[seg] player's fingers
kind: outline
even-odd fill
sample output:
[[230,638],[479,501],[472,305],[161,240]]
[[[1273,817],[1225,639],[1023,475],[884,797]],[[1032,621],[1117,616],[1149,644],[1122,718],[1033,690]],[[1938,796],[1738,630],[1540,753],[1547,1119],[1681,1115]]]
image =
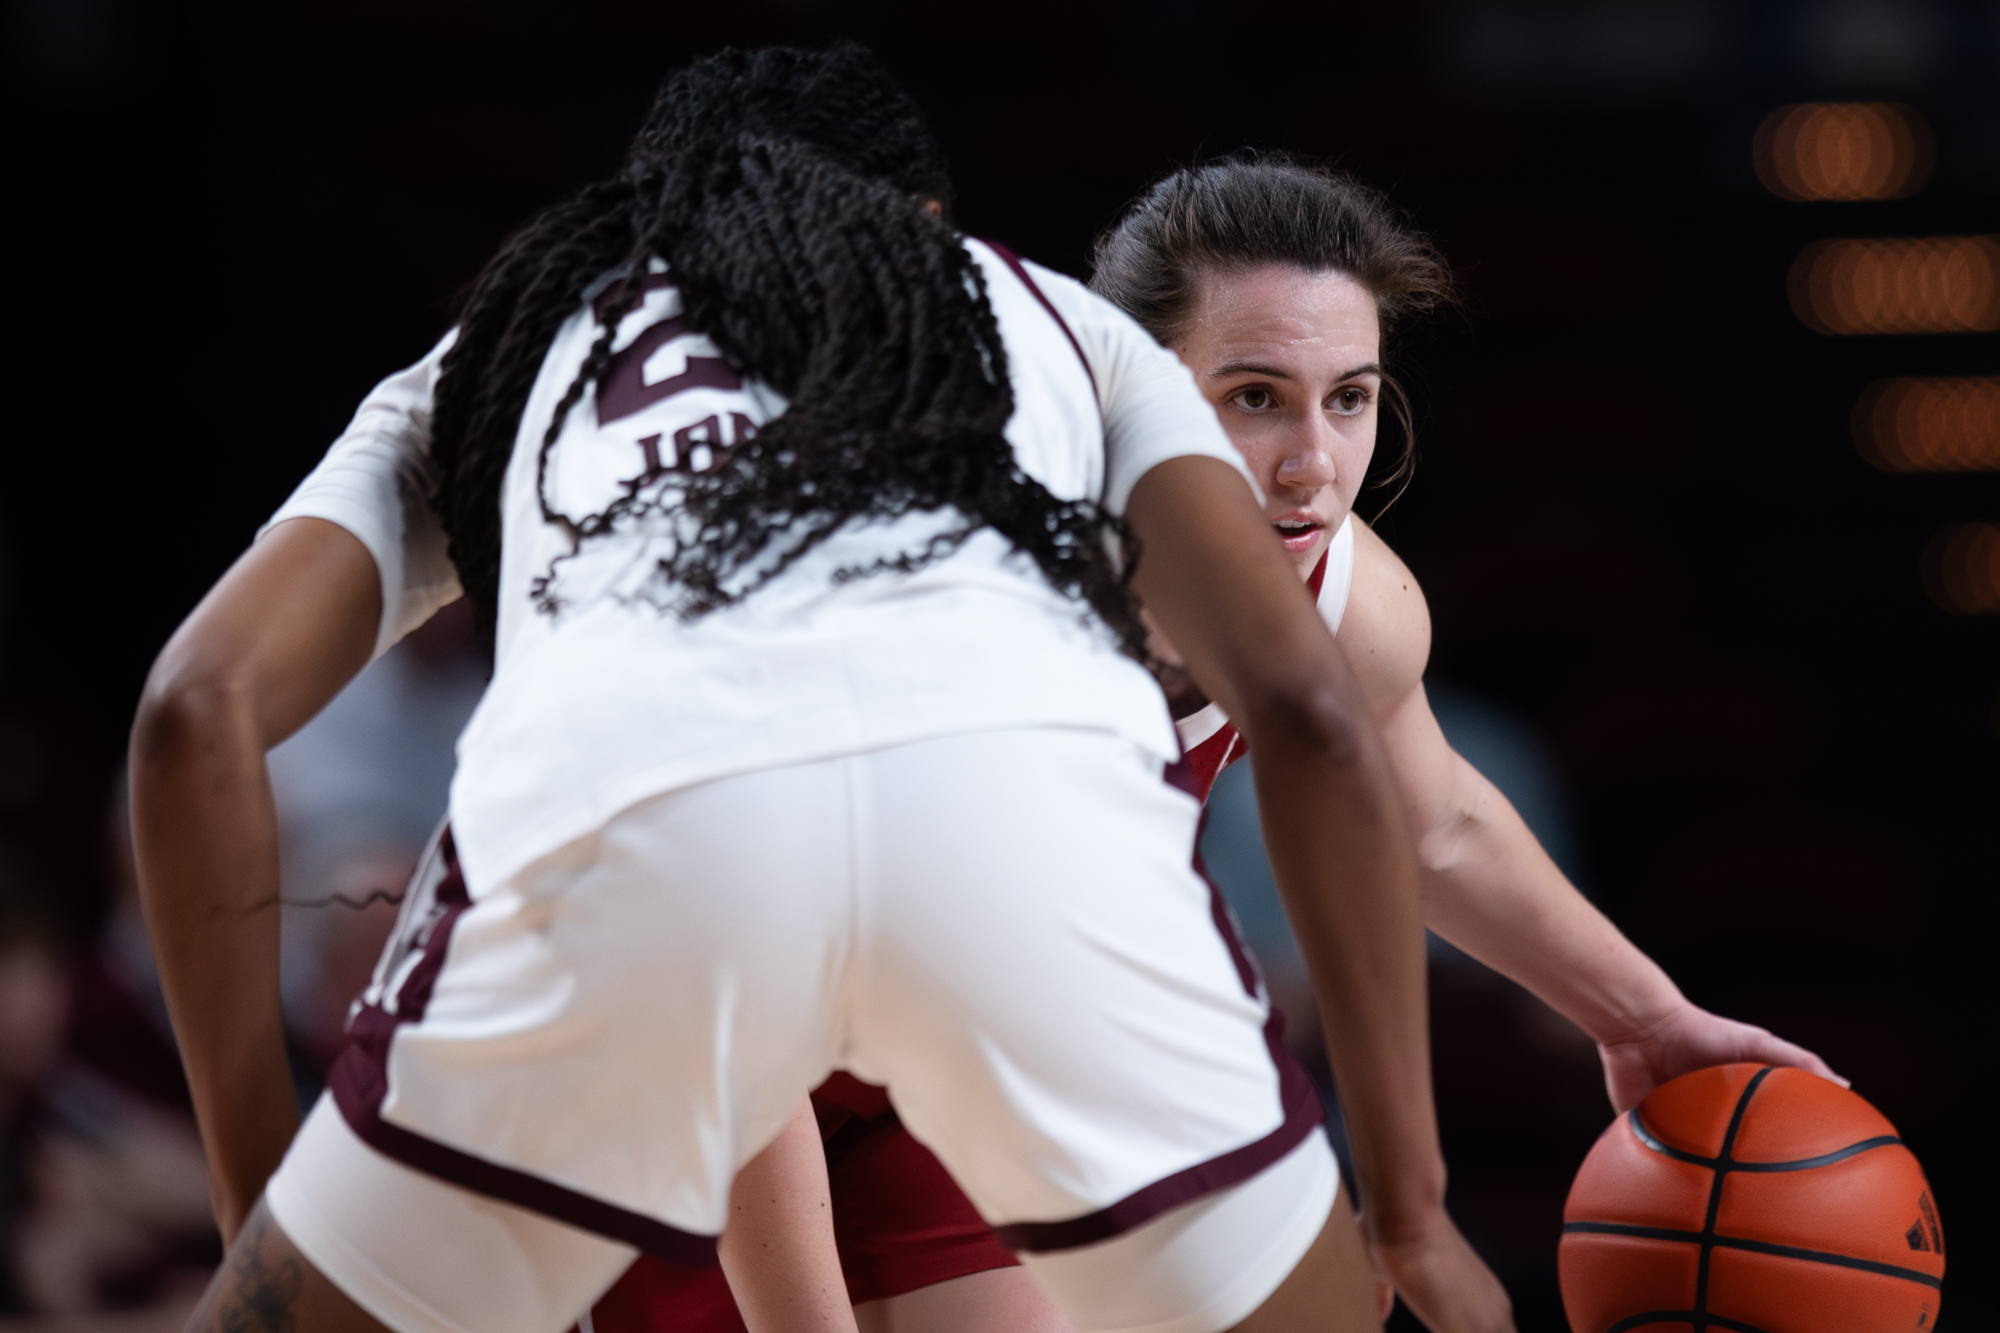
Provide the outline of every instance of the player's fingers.
[[1751,1028],[1747,1044],[1753,1048],[1748,1054],[1748,1058],[1762,1062],[1800,1068],[1845,1088],[1852,1086],[1849,1080],[1833,1071],[1821,1057],[1809,1050],[1784,1040],[1761,1028]]
[[1658,1084],[1659,1079],[1644,1059],[1625,1049],[1600,1046],[1599,1053],[1604,1072],[1606,1091],[1615,1113],[1621,1115],[1635,1105]]

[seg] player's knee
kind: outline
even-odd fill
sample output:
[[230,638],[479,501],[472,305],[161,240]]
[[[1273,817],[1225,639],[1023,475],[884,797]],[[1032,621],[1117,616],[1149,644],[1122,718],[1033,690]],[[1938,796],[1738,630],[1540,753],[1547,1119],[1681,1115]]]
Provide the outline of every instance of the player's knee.
[[249,1327],[296,1328],[303,1333],[389,1333],[388,1328],[359,1307],[312,1264],[285,1233],[260,1198],[215,1275],[189,1326],[190,1333],[229,1333]]

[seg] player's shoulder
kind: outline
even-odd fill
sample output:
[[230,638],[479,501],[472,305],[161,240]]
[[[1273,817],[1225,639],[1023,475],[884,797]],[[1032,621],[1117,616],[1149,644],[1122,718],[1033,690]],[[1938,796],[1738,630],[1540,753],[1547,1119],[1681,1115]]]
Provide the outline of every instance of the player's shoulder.
[[1420,683],[1428,661],[1431,642],[1431,624],[1427,603],[1420,585],[1404,561],[1358,515],[1352,519],[1355,530],[1355,560],[1352,586],[1338,638],[1372,705],[1383,708],[1404,697]]
[[1094,357],[1129,343],[1136,348],[1158,350],[1156,341],[1120,308],[1091,290],[1084,282],[1016,254],[997,241],[973,240],[968,245],[987,271],[989,290],[997,279],[1038,294],[1051,310]]

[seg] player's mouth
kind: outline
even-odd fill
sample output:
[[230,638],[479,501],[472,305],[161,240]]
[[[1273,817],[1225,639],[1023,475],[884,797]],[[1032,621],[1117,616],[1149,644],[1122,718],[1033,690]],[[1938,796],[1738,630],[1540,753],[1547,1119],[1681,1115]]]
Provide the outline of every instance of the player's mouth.
[[1308,550],[1324,527],[1324,523],[1315,515],[1308,513],[1300,513],[1285,516],[1274,521],[1272,525],[1287,552],[1296,555]]

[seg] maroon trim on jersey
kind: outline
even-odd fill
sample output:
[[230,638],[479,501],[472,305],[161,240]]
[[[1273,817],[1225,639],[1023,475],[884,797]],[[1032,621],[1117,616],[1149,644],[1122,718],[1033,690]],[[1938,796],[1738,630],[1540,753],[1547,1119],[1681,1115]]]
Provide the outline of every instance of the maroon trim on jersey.
[[715,1265],[717,1238],[690,1233],[531,1174],[480,1158],[381,1119],[380,1110],[388,1089],[387,1061],[393,1035],[400,1025],[421,1021],[444,965],[451,932],[471,903],[448,828],[438,848],[447,872],[438,887],[420,958],[398,991],[394,1014],[376,1005],[363,1005],[350,1023],[344,1045],[329,1072],[328,1086],[347,1125],[365,1142],[384,1155],[439,1179],[630,1245],[667,1262],[692,1267]]
[[1053,319],[1073,348],[1092,386],[1094,396],[1098,396],[1098,387],[1094,372],[1074,332],[1028,273],[1019,257],[1003,244],[982,238],[982,242],[1004,262]]
[[[1052,1222],[1019,1223],[993,1228],[1001,1242],[1015,1251],[1044,1252],[1073,1248],[1106,1240],[1134,1229],[1173,1208],[1248,1180],[1287,1155],[1325,1121],[1325,1112],[1309,1077],[1283,1044],[1284,1017],[1275,1007],[1269,1007],[1264,1036],[1278,1079],[1284,1118],[1280,1126],[1265,1137],[1155,1182],[1104,1209],[1082,1217]],[[1198,849],[1199,833],[1192,866],[1209,889],[1213,923],[1223,939],[1246,993],[1255,998],[1262,996],[1261,976],[1250,952],[1238,935],[1232,914],[1207,873]],[[1195,779],[1185,759],[1167,767],[1164,777],[1169,784],[1193,795]]]

